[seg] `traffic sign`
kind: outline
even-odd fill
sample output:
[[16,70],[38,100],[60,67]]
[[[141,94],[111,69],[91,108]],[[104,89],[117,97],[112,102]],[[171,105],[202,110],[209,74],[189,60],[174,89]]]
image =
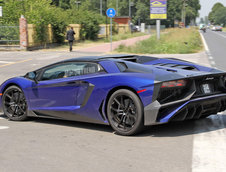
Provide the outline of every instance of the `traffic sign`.
[[106,13],[108,17],[113,18],[116,14],[116,10],[113,8],[109,8]]
[[167,19],[167,0],[150,0],[150,18],[153,19]]

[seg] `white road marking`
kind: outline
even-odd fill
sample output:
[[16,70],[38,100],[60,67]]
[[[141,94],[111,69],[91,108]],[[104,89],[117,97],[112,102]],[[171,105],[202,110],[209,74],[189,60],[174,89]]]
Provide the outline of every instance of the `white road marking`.
[[226,36],[221,34],[217,32],[213,32],[216,34],[224,38],[226,38]]
[[206,41],[204,37],[201,33],[200,31],[200,35],[202,39],[202,41],[204,45],[206,53],[209,59],[209,61],[212,67],[216,67],[216,63],[215,63],[214,59],[211,54]]
[[209,56],[209,59],[213,60],[213,57],[211,56]]
[[3,129],[9,129],[9,127],[7,126],[0,126],[0,130]]
[[207,53],[210,53],[208,46],[205,40],[203,35],[200,33],[201,38],[204,45],[205,49]]
[[210,62],[212,66],[215,66],[216,64],[212,59]]
[[226,167],[226,163],[225,165],[226,159],[226,131],[224,123],[221,115],[214,115],[216,116],[212,116],[207,119],[197,121],[197,126],[196,124],[195,130],[198,134],[194,134],[193,145],[193,151],[192,168],[192,172],[221,172],[225,171]]
[[3,64],[12,63],[14,62],[6,61],[0,61],[0,63],[5,63]]

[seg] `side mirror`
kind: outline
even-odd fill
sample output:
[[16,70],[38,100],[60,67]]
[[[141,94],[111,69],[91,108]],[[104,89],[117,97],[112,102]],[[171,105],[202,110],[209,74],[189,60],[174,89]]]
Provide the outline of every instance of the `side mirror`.
[[37,84],[38,84],[38,82],[36,76],[36,72],[29,72],[28,74],[27,72],[27,77],[32,80]]

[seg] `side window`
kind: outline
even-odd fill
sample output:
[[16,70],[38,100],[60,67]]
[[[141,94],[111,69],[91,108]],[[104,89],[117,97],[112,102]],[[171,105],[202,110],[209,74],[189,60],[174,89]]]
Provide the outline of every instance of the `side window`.
[[40,79],[41,80],[49,80],[63,78],[71,77],[75,76],[84,75],[95,73],[97,73],[103,71],[102,67],[99,64],[87,62],[67,62],[69,63],[64,63],[56,65],[53,66],[46,69],[45,70],[42,75]]

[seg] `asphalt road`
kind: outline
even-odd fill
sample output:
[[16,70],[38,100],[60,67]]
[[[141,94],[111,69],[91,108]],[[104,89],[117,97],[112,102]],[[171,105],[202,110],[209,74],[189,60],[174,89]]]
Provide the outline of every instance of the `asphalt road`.
[[[43,119],[33,118],[24,122],[17,122],[9,121],[2,115],[0,115],[0,172],[42,172],[51,171],[60,172],[64,171],[71,172],[91,172],[95,171],[104,172],[119,172],[123,171],[138,172],[185,172],[198,171],[213,172],[212,168],[216,172],[223,168],[222,166],[225,162],[225,157],[219,156],[219,153],[226,155],[225,135],[226,117],[218,115],[197,121],[189,121],[149,127],[142,134],[132,137],[126,137],[115,135],[112,129],[108,126],[50,119]],[[37,51],[35,52],[0,52],[0,83],[9,78],[14,76],[23,75],[27,72],[56,61],[78,56],[90,54],[80,54],[76,52],[49,52]]]
[[209,55],[211,61],[212,59],[213,63],[212,65],[218,68],[226,71],[226,32],[219,32],[208,30],[207,31],[207,32],[203,34],[204,37],[206,41],[207,45],[209,49]]

